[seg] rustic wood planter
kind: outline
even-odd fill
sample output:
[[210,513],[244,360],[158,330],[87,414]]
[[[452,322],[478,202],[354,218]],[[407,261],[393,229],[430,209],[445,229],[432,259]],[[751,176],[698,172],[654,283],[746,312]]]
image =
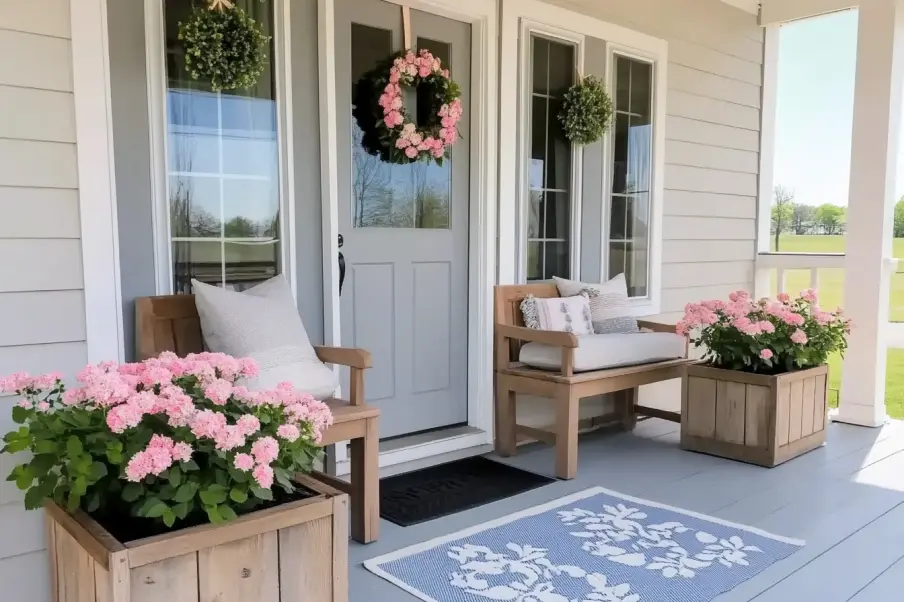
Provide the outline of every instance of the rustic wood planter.
[[304,486],[317,492],[318,496],[245,515],[223,526],[204,525],[125,543],[119,542],[99,524],[81,511],[70,514],[54,504],[47,504],[47,547],[50,559],[53,601],[66,602],[347,602],[347,558],[348,532],[347,495],[305,476],[298,479]]
[[760,375],[714,368],[701,364],[689,365],[683,378],[682,397],[681,448],[769,467],[773,467],[823,445],[826,439],[828,366],[824,366],[774,376]]

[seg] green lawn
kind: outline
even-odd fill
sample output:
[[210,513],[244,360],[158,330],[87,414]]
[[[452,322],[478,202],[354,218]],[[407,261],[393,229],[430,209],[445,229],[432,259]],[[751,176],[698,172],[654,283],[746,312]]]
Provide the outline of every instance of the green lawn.
[[[904,349],[891,349],[888,353],[887,388],[888,413],[895,418],[904,418]],[[783,235],[779,242],[779,250],[783,252],[811,252],[822,253],[845,252],[845,240],[843,236],[807,236]],[[821,269],[819,273],[819,292],[821,304],[827,308],[832,308],[844,305],[844,271],[840,269]],[[890,320],[904,323],[904,266],[892,277],[892,290],[890,302]],[[787,292],[793,293],[810,287],[810,270],[788,270],[786,274]],[[841,357],[833,357],[830,361],[830,376],[832,392],[830,398],[833,405],[837,404],[837,392],[840,387],[841,373]],[[894,239],[894,256],[904,259],[904,239]],[[773,239],[772,246],[774,251],[775,243]]]

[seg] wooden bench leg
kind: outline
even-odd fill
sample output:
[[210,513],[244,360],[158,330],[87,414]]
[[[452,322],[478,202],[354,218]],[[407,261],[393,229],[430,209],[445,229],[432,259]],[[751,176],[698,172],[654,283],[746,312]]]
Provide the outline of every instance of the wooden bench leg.
[[556,464],[556,476],[561,479],[574,479],[577,471],[579,399],[569,388],[564,388],[556,401],[556,442],[555,446]]
[[351,480],[352,492],[350,497],[351,509],[351,535],[354,540],[363,543],[374,542],[379,536],[379,439],[377,418],[368,418],[366,422],[365,437],[351,440]]
[[495,452],[502,457],[510,457],[516,453],[516,393],[507,389],[503,384],[497,382],[496,409],[496,425]]
[[637,420],[636,406],[637,396],[637,388],[632,388],[618,392],[616,402],[622,404],[621,410],[622,421],[623,427],[628,431],[633,431],[636,426]]

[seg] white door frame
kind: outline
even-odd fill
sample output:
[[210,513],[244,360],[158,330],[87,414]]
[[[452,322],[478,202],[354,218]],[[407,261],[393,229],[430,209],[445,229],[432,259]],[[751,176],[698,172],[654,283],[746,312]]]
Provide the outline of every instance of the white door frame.
[[[497,89],[498,43],[498,10],[496,0],[384,0],[472,24],[472,69],[471,132],[470,191],[468,295],[468,424],[479,432],[445,438],[381,454],[380,465],[386,466],[491,443],[493,439],[493,386],[492,363],[493,341],[493,288],[496,282],[497,133],[498,99]],[[326,345],[341,345],[338,265],[338,167],[335,40],[335,0],[318,0],[319,84],[320,93],[324,300],[324,336]],[[337,471],[342,474],[348,471],[346,445],[336,445]]]

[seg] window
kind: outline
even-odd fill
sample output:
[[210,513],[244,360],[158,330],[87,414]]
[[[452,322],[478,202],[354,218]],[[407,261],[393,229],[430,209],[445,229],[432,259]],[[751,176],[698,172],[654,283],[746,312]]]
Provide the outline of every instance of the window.
[[617,54],[614,58],[615,113],[612,134],[612,185],[609,217],[608,278],[625,273],[630,297],[641,298],[650,296],[650,243],[653,129],[652,121],[653,105],[653,66],[648,62]]
[[530,152],[527,169],[528,192],[526,274],[529,281],[546,280],[556,276],[571,277],[572,207],[573,153],[571,143],[566,139],[558,118],[564,94],[573,83],[576,71],[576,46],[566,42],[554,40],[535,34],[530,35],[530,57],[531,70],[529,114],[530,132],[529,136]]
[[[352,118],[353,180],[354,207],[353,226],[357,228],[393,228],[450,229],[452,171],[455,149],[451,149],[451,155],[441,166],[421,161],[403,165],[384,162],[378,157],[368,153],[363,144],[364,134]],[[362,76],[377,66],[394,51],[391,31],[366,25],[353,23],[351,33],[352,68],[350,76],[353,88]],[[429,117],[425,112],[430,106],[430,99],[422,96],[429,91],[425,88],[406,89],[405,106],[422,123]],[[451,45],[444,42],[417,37],[417,48],[429,49],[455,77]]]
[[[186,18],[195,6],[206,5],[206,0],[165,0],[164,7],[166,47],[167,180],[173,292],[190,293],[192,279],[237,290],[243,290],[281,272],[280,176],[277,104],[272,42],[266,68],[252,88],[214,93],[207,82],[192,79],[185,70],[184,49],[178,37],[178,23]],[[274,31],[273,0],[237,0],[236,4],[264,26],[266,33],[272,37]]]

